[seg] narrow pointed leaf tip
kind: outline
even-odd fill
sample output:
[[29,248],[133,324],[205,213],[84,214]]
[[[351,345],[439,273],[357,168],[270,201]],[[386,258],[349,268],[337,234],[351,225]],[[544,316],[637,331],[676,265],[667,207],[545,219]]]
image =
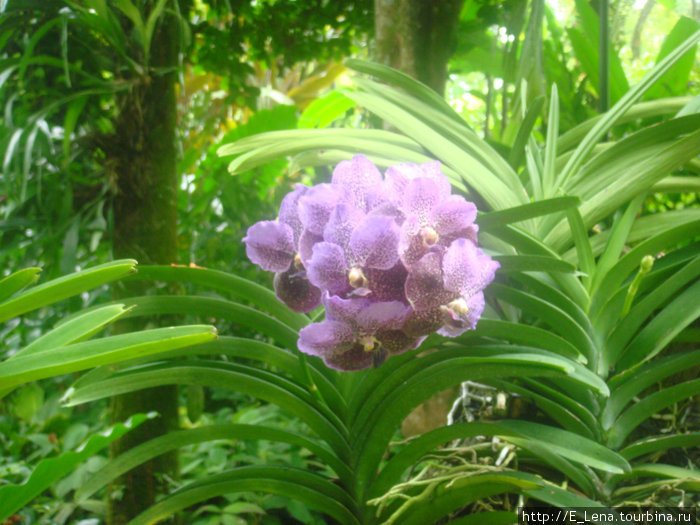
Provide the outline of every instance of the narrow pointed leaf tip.
[[329,367],[344,371],[377,367],[389,356],[416,348],[432,332],[453,338],[475,328],[485,306],[483,291],[493,279],[500,264],[478,248],[477,208],[460,195],[452,194],[452,189],[438,162],[400,164],[389,167],[384,174],[365,156],[357,155],[353,159],[340,162],[334,170],[331,182],[308,187],[300,185],[283,199],[277,220],[260,221],[250,227],[244,240],[249,258],[263,269],[276,273],[274,283],[277,297],[295,312],[308,312],[322,304],[326,310],[326,320],[302,328],[297,346],[302,352],[322,358]]

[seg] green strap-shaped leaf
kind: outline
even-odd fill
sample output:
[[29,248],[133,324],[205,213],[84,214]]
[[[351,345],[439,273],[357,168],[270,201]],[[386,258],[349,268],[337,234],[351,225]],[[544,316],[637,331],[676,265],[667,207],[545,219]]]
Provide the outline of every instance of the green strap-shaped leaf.
[[599,432],[595,435],[598,425],[595,419],[585,407],[575,402],[556,390],[541,383],[522,378],[521,380],[529,389],[510,381],[492,380],[486,380],[485,383],[509,393],[518,395],[533,402],[538,408],[551,417],[553,421],[565,429],[583,436],[594,439],[599,437]]
[[[236,154],[240,154],[282,143],[287,143],[286,154],[290,154],[308,149],[331,147],[336,144],[342,146],[355,141],[374,142],[384,145],[388,145],[417,152],[425,151],[422,147],[412,139],[397,133],[383,130],[361,130],[337,128],[326,129],[271,131],[243,138],[233,143],[222,146],[217,150],[217,154],[222,157]],[[296,145],[298,141],[302,146]]]
[[[658,463],[651,463],[649,464],[639,464],[634,467],[631,472],[614,476],[609,482],[609,486],[615,488],[620,481],[638,478],[654,477],[661,478],[659,484],[668,483],[668,480],[683,481],[687,483],[679,484],[677,488],[696,492],[700,491],[700,470]],[[623,492],[622,488],[616,492]]]
[[476,221],[482,230],[490,231],[493,228],[501,228],[507,224],[514,223],[553,213],[559,211],[563,211],[574,208],[580,204],[580,198],[575,196],[566,196],[541,200],[534,202],[502,210],[485,213],[480,213]]
[[595,359],[598,351],[589,333],[567,313],[558,307],[538,297],[494,282],[490,287],[490,292],[494,294],[497,298],[536,315],[553,329],[574,344],[586,357],[591,364]]
[[[376,474],[379,463],[391,438],[400,422],[418,405],[436,393],[466,380],[476,380],[486,378],[517,376],[535,376],[562,375],[573,369],[562,360],[544,357],[540,355],[516,354],[516,355],[481,358],[459,357],[445,360],[419,370],[390,393],[381,399],[381,410],[374,410],[369,414],[365,409],[360,412],[351,433],[354,439],[357,480],[356,491],[360,494],[364,494],[368,484]],[[367,406],[374,406],[374,403],[367,402]],[[414,361],[420,363],[420,358]]]
[[[651,117],[656,117],[664,115],[674,115],[691,101],[692,97],[687,96],[685,97],[678,97],[664,98],[652,101],[638,103],[634,105],[621,116],[617,119],[617,124],[620,124]],[[586,135],[606,115],[597,115],[577,125],[559,136],[558,140],[557,149],[560,153],[571,149],[579,144]]]
[[0,322],[20,315],[27,312],[78,294],[131,274],[135,271],[136,260],[124,259],[97,266],[58,278],[34,287],[0,305]]
[[[535,124],[544,106],[545,96],[539,96],[532,101],[528,108],[519,128],[508,159],[509,163],[514,170],[517,170],[521,163],[525,153],[525,149]],[[536,199],[542,198],[541,191],[541,184],[538,177],[536,181],[531,179],[533,183],[533,192]]]
[[[499,154],[471,129],[449,117],[454,113],[452,109],[449,114],[435,109],[398,89],[363,78],[356,78],[355,83],[360,89],[368,94],[378,96],[385,104],[381,106],[375,106],[369,110],[388,111],[388,115],[401,118],[401,112],[405,113],[402,117],[414,117],[422,124],[426,125],[446,141],[450,142],[480,163],[489,173],[494,174],[508,186],[514,194],[524,195],[525,191],[517,176],[508,163]],[[425,143],[425,138],[414,134],[403,132],[412,137],[421,144]],[[354,98],[352,93],[347,95]]]
[[126,370],[113,376],[68,393],[67,398],[69,406],[124,393],[136,391],[151,387],[172,384],[195,384],[232,390],[248,394],[277,405],[303,420],[313,430],[330,445],[339,457],[344,460],[349,457],[349,448],[345,432],[337,417],[333,417],[325,407],[319,405],[318,401],[301,387],[265,371],[246,366],[227,363],[199,361],[195,363],[166,363],[141,367],[131,370]]
[[558,187],[564,185],[573,174],[577,172],[582,163],[587,159],[596,143],[615,125],[620,117],[625,114],[650,86],[657,80],[679,59],[700,40],[700,31],[698,31],[655,66],[641,81],[631,88],[625,94],[603,117],[595,123],[593,127],[586,135],[575,150],[564,169],[558,178]]
[[212,288],[232,295],[250,302],[261,309],[268,312],[284,323],[295,329],[299,330],[309,323],[308,316],[291,310],[279,300],[271,290],[254,282],[229,273],[211,269],[176,266],[138,266],[138,272],[128,279],[149,280],[158,280],[168,282],[188,282]]
[[494,337],[517,344],[521,344],[550,351],[585,364],[586,359],[581,352],[566,339],[557,335],[550,331],[535,326],[494,319],[481,319],[473,335]]
[[[33,353],[60,347],[87,339],[129,311],[122,305],[108,305],[92,311],[87,312],[51,330],[14,354],[9,359],[15,359],[21,356],[27,356]],[[12,390],[12,388],[0,389],[0,400]]]
[[659,451],[678,448],[691,448],[700,446],[700,432],[693,432],[685,434],[681,434],[646,437],[629,445],[620,451],[620,454],[628,460],[632,460],[641,456]]
[[170,516],[182,509],[217,496],[239,492],[262,492],[276,494],[300,501],[312,508],[333,517],[341,523],[351,525],[360,525],[354,503],[349,494],[326,478],[319,475],[290,467],[276,466],[259,467],[252,466],[236,468],[185,486],[155,504],[131,521],[128,525],[148,525]]
[[27,286],[35,282],[39,277],[41,270],[40,268],[33,267],[20,270],[0,279],[0,303]]
[[700,218],[674,227],[654,236],[639,244],[617,261],[602,279],[596,294],[592,296],[589,314],[593,324],[597,324],[597,319],[606,304],[632,272],[636,271],[642,258],[646,255],[658,253],[674,247],[679,243],[693,237],[700,228]]
[[92,436],[83,444],[73,451],[66,452],[57,457],[45,459],[39,462],[27,480],[21,485],[12,484],[0,486],[0,520],[5,520],[17,511],[23,508],[55,482],[67,475],[88,459],[117,439],[150,418],[155,417],[155,414],[146,415],[142,414],[137,414],[128,419],[125,423],[118,423],[106,431]]
[[700,378],[667,387],[653,394],[647,396],[627,409],[612,425],[608,435],[608,445],[614,449],[620,448],[629,434],[643,422],[667,407],[673,404],[699,394],[700,390]]
[[700,351],[695,351],[671,355],[645,363],[639,366],[627,370],[619,376],[614,377],[609,381],[613,393],[608,400],[600,417],[601,425],[607,429],[611,428],[622,411],[633,398],[649,387],[670,376],[690,368],[700,361]]
[[279,343],[291,349],[296,348],[298,336],[297,331],[273,317],[250,307],[235,302],[213,297],[198,296],[154,295],[123,299],[119,301],[129,306],[136,305],[137,307],[129,312],[125,317],[149,316],[167,314],[192,314],[229,320],[258,331],[273,338]]
[[524,190],[520,193],[515,192],[495,174],[478,159],[462,148],[451,142],[420,119],[414,116],[380,96],[358,91],[353,91],[345,94],[354,100],[397,128],[408,136],[419,142],[442,162],[460,174],[467,184],[476,190],[493,209],[502,209],[519,204],[523,204],[526,199]]
[[443,114],[453,119],[457,124],[469,129],[462,117],[458,115],[446,101],[444,97],[441,96],[432,89],[418,81],[414,78],[396,69],[374,62],[356,59],[345,59],[345,65],[349,68],[361,73],[371,75],[391,85],[401,89]]
[[680,332],[700,316],[700,280],[696,282],[679,295],[647,324],[627,346],[617,362],[617,367],[623,370],[638,363],[648,360],[665,348],[674,338]]
[[431,523],[472,502],[502,493],[516,493],[525,490],[532,490],[542,485],[541,481],[534,477],[517,472],[506,472],[504,473],[488,473],[462,477],[458,477],[431,490],[430,497],[410,499],[401,505],[391,516],[381,517],[381,523],[385,524],[420,525]]
[[575,273],[576,269],[572,264],[557,258],[532,255],[496,255],[491,257],[501,265],[499,272],[512,273],[517,273],[530,271],[541,272],[546,272]]
[[308,450],[334,470],[341,480],[347,483],[351,477],[351,473],[345,464],[338,459],[333,452],[318,442],[295,432],[258,425],[232,424],[222,424],[220,425],[210,425],[198,428],[171,432],[143,443],[112,459],[86,481],[84,485],[76,491],[74,499],[78,503],[83,502],[114,479],[149,460],[171,450],[176,450],[184,446],[217,440],[265,440],[286,443]]
[[46,350],[6,360],[0,364],[0,389],[10,388],[27,382],[81,370],[107,364],[117,363],[148,355],[155,355],[172,349],[196,344],[217,338],[215,327],[202,325],[185,326],[154,329],[102,338]]

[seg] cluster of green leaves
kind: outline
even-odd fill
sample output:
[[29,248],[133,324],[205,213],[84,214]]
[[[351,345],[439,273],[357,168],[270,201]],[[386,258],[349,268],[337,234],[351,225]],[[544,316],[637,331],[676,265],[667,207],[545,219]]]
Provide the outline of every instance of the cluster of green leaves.
[[[573,13],[564,28],[559,11],[564,8],[541,0],[531,2],[517,1],[487,8],[479,2],[466,2],[460,21],[461,30],[472,38],[464,38],[450,62],[450,71],[457,78],[452,87],[453,96],[457,98],[465,93],[460,84],[465,78],[469,88],[468,93],[481,99],[484,103],[477,113],[485,112],[480,118],[486,122],[476,122],[473,116],[463,113],[470,122],[483,127],[485,132],[499,142],[512,143],[522,120],[521,112],[510,110],[522,108],[521,85],[524,80],[528,84],[526,105],[547,94],[548,86],[557,84],[560,94],[560,129],[564,132],[598,114],[600,97],[599,66],[599,18],[592,3],[581,0],[573,2]],[[688,52],[664,76],[664,80],[649,88],[640,100],[656,101],[664,97],[684,97],[689,80],[693,79],[694,53]],[[623,44],[616,36],[615,27],[610,27],[612,45],[608,56],[610,76],[608,86],[610,102],[615,104],[630,88],[629,61],[624,61],[619,51]],[[653,63],[657,63],[700,27],[695,19],[681,15],[665,37]],[[611,17],[630,18],[634,10],[624,13],[624,2],[613,2]],[[618,137],[629,131],[629,124],[612,128],[609,132]],[[497,78],[502,85],[494,84]]]
[[[79,313],[10,355],[5,348],[0,363],[0,401],[22,385],[21,390],[6,403],[18,417],[30,420],[43,404],[43,390],[33,381],[104,365],[122,362],[207,341],[217,337],[213,327],[198,325],[154,329],[93,339],[103,329],[129,313],[136,305],[111,304],[97,307]],[[89,429],[84,424],[72,427],[62,436],[63,452],[57,455],[48,434],[38,434],[33,442],[40,447],[37,456],[42,457],[22,484],[5,484],[0,487],[0,520],[4,520],[24,506],[50,486],[68,475],[84,477],[92,467],[85,463],[113,441],[153,415],[138,415],[125,422],[86,439]],[[122,260],[98,266],[30,287],[39,278],[40,268],[28,268],[11,274],[0,280],[0,322],[4,322],[127,276],[135,271],[135,260]],[[75,479],[69,478],[54,488],[59,497],[73,488]],[[1,465],[10,472],[27,467],[20,463],[13,465]],[[97,502],[90,501],[83,507],[93,511]],[[3,448],[11,451],[14,443],[4,443]],[[74,505],[66,507],[69,514],[73,509]]]

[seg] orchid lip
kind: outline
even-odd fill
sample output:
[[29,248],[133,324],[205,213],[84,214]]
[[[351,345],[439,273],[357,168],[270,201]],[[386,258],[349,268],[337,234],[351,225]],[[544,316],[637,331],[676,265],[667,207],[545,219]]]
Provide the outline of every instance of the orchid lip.
[[352,287],[357,289],[362,288],[366,288],[368,283],[366,278],[360,268],[354,267],[348,272],[348,276],[349,282]]
[[435,245],[439,240],[439,236],[437,232],[431,227],[427,226],[422,228],[420,232],[421,237],[425,248],[430,248]]

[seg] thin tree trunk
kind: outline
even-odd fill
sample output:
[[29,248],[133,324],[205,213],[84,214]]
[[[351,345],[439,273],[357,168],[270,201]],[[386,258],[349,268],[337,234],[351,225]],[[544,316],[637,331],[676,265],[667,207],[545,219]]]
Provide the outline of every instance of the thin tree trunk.
[[[144,78],[142,83],[120,98],[120,113],[115,126],[114,142],[109,149],[107,162],[114,162],[118,176],[118,194],[114,202],[114,230],[113,249],[116,258],[133,257],[141,264],[167,264],[177,262],[177,183],[175,134],[176,128],[176,96],[175,91],[178,44],[177,24],[167,17],[160,22],[153,38],[151,49],[151,71],[159,70]],[[123,525],[154,503],[157,495],[166,492],[168,478],[178,478],[177,454],[173,452],[159,457],[129,472],[110,486],[108,520],[111,525]],[[113,422],[123,421],[135,413],[158,412],[161,416],[144,424],[115,443],[111,451],[114,456],[176,428],[178,424],[177,386],[165,386],[113,397],[111,406]],[[116,291],[117,297],[143,295],[146,285],[138,282],[121,284]],[[125,331],[143,328],[143,320],[127,320],[119,328]]]
[[376,48],[375,59],[379,62],[398,69],[431,87],[439,94],[443,96],[447,77],[447,63],[456,48],[459,17],[464,0],[375,0],[375,36]]

